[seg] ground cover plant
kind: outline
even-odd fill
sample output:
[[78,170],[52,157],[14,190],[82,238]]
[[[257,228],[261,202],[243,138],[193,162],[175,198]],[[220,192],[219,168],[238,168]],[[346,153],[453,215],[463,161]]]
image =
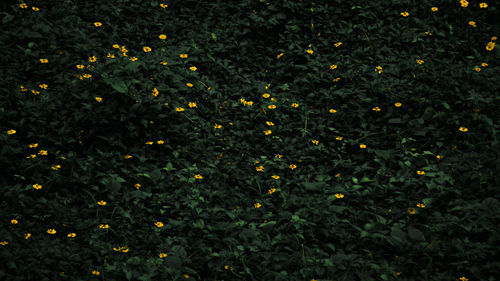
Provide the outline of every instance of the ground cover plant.
[[31,0],[0,3],[2,27],[0,53],[0,162],[1,172],[0,239],[0,280],[482,280],[498,280],[500,275],[499,128],[500,52],[496,45],[500,30],[497,1],[323,0],[314,1],[268,0],[214,1],[183,0],[159,1],[121,0],[109,1]]

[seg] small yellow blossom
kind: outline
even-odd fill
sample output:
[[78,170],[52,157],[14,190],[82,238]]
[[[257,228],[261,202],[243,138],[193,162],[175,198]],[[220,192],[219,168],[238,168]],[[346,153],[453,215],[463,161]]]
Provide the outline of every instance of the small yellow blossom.
[[425,62],[423,60],[419,59],[418,59],[415,61],[419,64],[423,64]]
[[43,63],[48,63],[48,59],[40,59],[40,62]]
[[377,66],[375,69],[376,72],[377,70],[378,74],[380,74],[384,71],[383,70],[381,66]]
[[36,155],[34,154],[29,155],[31,156],[26,157],[27,159],[36,158]]
[[38,145],[38,143],[32,143],[34,144],[30,144],[29,147],[32,148],[36,148]]
[[299,105],[298,103],[293,103],[292,102],[291,107],[297,108]]
[[129,60],[133,62],[138,60],[138,58],[136,57],[131,57]]
[[129,159],[133,157],[130,155],[125,155],[124,157],[125,159]]
[[277,59],[280,59],[284,54],[285,53],[281,53],[277,55]]
[[269,104],[268,109],[275,109],[276,107],[276,105],[270,105]]
[[470,280],[465,277],[460,277],[460,279],[459,277],[460,281],[467,281]]
[[264,167],[261,165],[255,168],[256,170],[256,171],[260,172],[264,171]]
[[156,97],[157,96],[159,95],[159,90],[158,92],[157,88],[154,88],[152,91],[152,95]]
[[417,173],[419,175],[424,175],[425,173],[425,171],[422,171],[418,170]]
[[49,234],[55,234],[56,232],[56,230],[54,229],[47,229],[46,233],[47,232]]
[[113,44],[112,47],[118,49],[121,47],[117,44]]
[[438,159],[442,159],[443,157],[440,155],[436,155],[437,160]]
[[469,3],[469,2],[465,0],[461,0],[460,3],[462,7],[467,7]]
[[188,54],[180,54],[180,56],[179,54],[180,58],[186,59],[187,57],[188,59]]
[[53,169],[51,170],[57,170],[61,168],[61,166],[59,165],[54,165],[50,167]]
[[133,186],[137,189],[140,189],[141,185],[142,184],[137,183]]
[[330,69],[333,70],[338,68],[338,66],[334,64],[332,64],[331,66],[330,64]]
[[162,222],[158,221],[159,222],[155,222],[154,225],[159,228],[163,227],[164,225]]
[[213,127],[216,129],[218,129],[222,128],[222,125],[215,123]]
[[168,6],[167,4],[160,3],[160,7],[165,8],[169,7]]
[[405,11],[406,12],[401,12],[401,15],[404,17],[408,17],[409,15],[409,13]]
[[100,22],[94,22],[94,26],[98,27],[102,26],[102,23]]
[[378,111],[377,112],[381,110],[379,107],[375,107],[371,109],[374,111]]
[[29,7],[27,5],[26,3],[21,3],[19,6],[19,7],[24,9]]
[[461,127],[458,129],[462,132],[467,132],[468,130],[469,129],[465,127]]
[[93,269],[92,274],[98,276],[96,275],[100,275],[100,272],[96,270],[94,270]]
[[425,208],[425,205],[422,203],[417,203],[416,206],[420,208]]
[[37,153],[40,155],[48,155],[48,154],[47,150],[41,150]]
[[40,84],[39,87],[43,89],[48,89],[48,85],[46,84]]
[[163,61],[159,63],[163,65],[166,66],[168,63],[164,61]]
[[483,2],[484,3],[480,3],[479,6],[481,8],[487,8],[488,6],[488,4]]
[[11,224],[18,224],[18,220],[14,219],[12,219],[11,222]]
[[338,111],[334,109],[330,109],[329,112],[332,113],[332,114],[337,112]]
[[92,56],[91,57],[90,56],[88,60],[90,61],[88,62],[96,62],[97,59],[96,56]]
[[97,203],[102,206],[104,206],[108,203],[106,201],[100,200],[102,201],[98,201]]
[[11,135],[16,133],[16,130],[10,129],[12,130],[7,131],[7,134]]
[[76,233],[69,233],[67,236],[67,237],[72,238],[76,237]]
[[193,84],[189,83],[186,83],[186,86],[191,87],[193,87]]
[[402,105],[402,103],[398,102],[397,101],[394,105],[397,107],[401,107]]
[[26,233],[25,235],[24,233],[24,238],[27,239],[29,239],[31,237],[31,233]]
[[260,208],[262,205],[259,203],[255,203],[254,206],[256,208]]
[[0,241],[0,245],[4,246],[8,244],[8,242],[6,241],[2,241],[1,243]]
[[298,167],[294,164],[290,164],[289,167],[292,171],[293,170],[297,168]]
[[483,62],[481,65],[483,67],[487,67],[488,65],[488,64]]
[[476,28],[476,22],[472,21],[468,21],[470,22],[468,24],[473,27]]
[[284,156],[280,154],[275,154],[275,158],[281,158]]
[[338,42],[333,45],[336,47],[338,47],[343,44],[342,42]]
[[40,9],[37,7],[32,7],[32,10],[36,12],[38,12]]
[[270,121],[266,121],[266,124],[269,126],[274,126],[274,123]]
[[490,41],[487,45],[486,48],[486,50],[491,51],[493,50],[495,46],[495,42]]
[[197,105],[195,102],[189,102],[188,105],[190,108],[194,108],[198,106]]
[[167,254],[165,253],[159,253],[159,257],[162,258],[167,257]]
[[193,177],[197,179],[201,179],[204,177],[200,174],[197,174]]
[[177,107],[176,110],[177,112],[181,112],[185,110],[183,107]]
[[481,68],[476,66],[474,69],[476,72],[480,72],[481,70]]
[[104,100],[100,97],[97,97],[95,98],[97,102],[101,102]]
[[93,76],[90,74],[83,74],[83,78],[90,78]]
[[365,149],[367,146],[365,144],[361,144],[360,147],[361,149]]
[[168,37],[164,34],[160,34],[159,37],[159,39],[164,40]]
[[340,193],[337,193],[336,192],[335,197],[340,199],[345,197],[344,196],[344,195]]
[[191,71],[196,71],[197,69],[197,67],[195,66],[193,66],[189,68]]
[[276,190],[276,188],[272,188],[268,190],[268,193],[271,194],[275,192]]
[[343,139],[343,137],[339,136],[338,137],[337,135],[336,140],[340,140],[339,141]]
[[437,12],[438,11],[438,7],[432,7],[431,10],[433,12]]
[[319,143],[319,141],[317,140],[312,140],[311,142],[316,145],[320,144]]
[[144,52],[151,52],[152,49],[150,47],[146,46],[144,46],[143,49]]
[[86,66],[82,65],[77,65],[76,66],[78,69],[82,69]]
[[264,131],[265,135],[268,135],[272,134],[272,131],[270,130],[266,130]]
[[312,55],[314,52],[314,51],[310,49],[306,51],[307,53]]
[[33,186],[32,184],[33,188],[34,188],[38,190],[42,188],[42,185],[38,184],[34,184]]
[[265,93],[261,96],[265,98],[269,98],[271,96],[269,95],[271,94]]
[[335,78],[331,81],[336,82],[340,81],[341,78]]
[[275,179],[279,179],[281,178],[277,175],[273,175],[272,178]]
[[107,224],[101,224],[100,223],[99,228],[104,229],[105,229],[109,228],[109,225]]
[[408,208],[409,214],[415,214],[416,212],[414,208]]

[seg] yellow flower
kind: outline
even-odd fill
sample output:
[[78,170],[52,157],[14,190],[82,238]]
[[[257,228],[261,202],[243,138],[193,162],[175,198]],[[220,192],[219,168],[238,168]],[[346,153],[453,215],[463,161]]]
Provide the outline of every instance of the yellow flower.
[[459,130],[463,132],[467,132],[468,130],[468,128],[464,127],[460,127]]
[[105,229],[109,228],[109,225],[107,224],[101,224],[100,223],[99,228],[104,229]]
[[272,131],[270,130],[266,130],[264,131],[265,135],[268,135],[272,134]]
[[483,3],[485,2],[479,4],[480,9],[481,8],[487,8],[488,7],[487,3]]
[[314,51],[310,49],[306,51],[307,53],[312,55],[314,52]]
[[481,68],[476,66],[474,69],[476,72],[480,72],[481,70]]
[[36,184],[32,185],[33,187],[34,188],[38,190],[42,188],[42,185]]
[[100,204],[98,205],[104,206],[108,203],[107,202],[102,200],[96,203]]
[[425,62],[423,60],[419,59],[418,59],[415,61],[419,64],[423,64]]
[[160,34],[159,37],[159,39],[164,40],[168,37],[164,34]]
[[416,213],[414,208],[408,208],[409,214],[415,214]]
[[49,234],[55,234],[56,232],[56,230],[54,229],[47,229],[46,233],[47,232]]
[[397,101],[394,105],[397,107],[401,107],[402,105],[402,103],[398,102]]
[[440,155],[436,155],[437,160],[438,159],[442,159],[443,157]]
[[158,88],[154,88],[152,91],[152,95],[156,97],[157,95],[158,97],[159,91],[156,89]]
[[124,157],[125,159],[129,159],[133,157],[130,155],[125,155]]
[[497,39],[496,35],[495,37],[494,35],[492,38],[491,36],[491,41],[496,41]]
[[7,134],[11,135],[16,133],[16,130],[10,129],[12,130],[7,131]]
[[213,127],[216,129],[218,129],[222,128],[222,125],[215,123]]
[[365,149],[367,146],[365,144],[361,144],[360,147],[361,149]]
[[31,154],[31,155],[25,158],[29,159],[32,158],[36,158],[36,155],[35,154]]
[[343,137],[339,136],[338,137],[337,135],[336,140],[340,140],[339,141],[343,139]]
[[85,74],[84,73],[83,78],[90,78],[93,76],[90,74]]
[[94,275],[100,275],[100,272],[96,270],[93,270],[92,273]]
[[79,69],[83,69],[84,67],[84,65],[77,65],[75,66]]
[[38,7],[32,7],[32,10],[36,12],[40,10],[39,9]]
[[316,146],[317,144],[318,146],[319,142],[318,140],[312,140],[311,142],[315,144]]
[[433,12],[437,12],[438,10],[438,8],[436,7],[432,7],[431,10]]
[[166,8],[169,6],[166,4],[160,3],[160,5],[162,8]]
[[423,171],[418,170],[417,173],[419,175],[423,175],[426,173]]
[[275,179],[279,179],[281,178],[277,175],[273,175],[272,178]]
[[420,208],[425,208],[425,205],[422,203],[417,203],[416,206]]
[[176,110],[177,112],[181,112],[185,110],[185,109],[181,107],[177,107]]
[[0,245],[4,246],[8,244],[8,242],[6,241],[2,241],[1,243],[0,241]]
[[271,194],[275,192],[276,190],[276,188],[272,188],[268,190],[268,193]]
[[468,21],[470,22],[468,24],[473,27],[475,28],[476,26],[476,22],[472,21]]
[[297,168],[298,167],[294,164],[290,164],[289,167],[292,171],[293,170]]
[[197,104],[194,102],[189,102],[188,105],[191,109],[192,108],[197,107]]
[[24,9],[29,7],[27,5],[26,3],[23,3],[19,5],[19,7]]
[[406,12],[401,12],[401,14],[404,18],[405,17],[409,16],[409,13],[405,11]]
[[276,105],[269,105],[268,108],[271,109],[275,109],[276,107]]
[[100,22],[94,22],[94,24],[97,28],[98,27],[102,26],[102,23]]
[[341,78],[335,78],[331,81],[336,82],[340,81]]
[[481,66],[483,67],[487,67],[489,65],[486,63],[482,63]]
[[34,144],[30,144],[29,147],[32,148],[36,148],[38,145],[38,143],[32,143]]
[[337,112],[338,111],[334,109],[330,109],[329,112],[332,113],[332,114]]
[[460,277],[460,281],[467,281],[469,280],[465,277]]
[[156,227],[157,226],[159,228],[163,227],[165,225],[161,222],[159,221],[154,223]]
[[31,233],[26,233],[24,236],[25,239],[29,239],[31,237]]
[[138,58],[136,57],[131,57],[129,60],[133,62],[138,60]]
[[280,59],[284,54],[285,53],[281,53],[277,55],[277,59]]
[[275,158],[281,158],[284,156],[280,154],[275,154]]
[[337,68],[338,66],[334,64],[332,64],[331,66],[330,64],[330,69],[333,70]]
[[255,168],[257,172],[258,171],[260,172],[264,171],[264,167],[261,165]]
[[197,67],[193,66],[189,68],[191,71],[196,71],[197,69]]
[[163,61],[159,63],[163,65],[166,66],[168,63],[164,61]]
[[40,59],[40,62],[43,63],[48,63],[48,59]]
[[40,150],[38,154],[41,155],[48,155],[48,154],[47,150]]
[[198,174],[197,174],[193,177],[197,179],[201,179],[204,177],[202,175]]
[[491,51],[494,49],[495,45],[495,43],[491,41],[487,44],[486,49],[486,50]]
[[167,254],[165,253],[160,253],[159,256],[161,258],[163,258],[167,256]]
[[16,219],[12,219],[11,222],[13,224],[18,224],[18,221]]
[[20,90],[24,92],[28,91],[25,87],[21,85],[20,88]]
[[61,166],[59,165],[54,165],[50,167],[54,170],[57,170],[61,168]]
[[150,52],[151,50],[151,48],[147,46],[144,46],[143,49],[144,52]]
[[467,7],[469,3],[469,2],[465,0],[461,0],[460,3],[462,7]]
[[343,44],[342,42],[338,42],[333,45],[336,47],[338,47]]
[[95,98],[97,102],[101,102],[104,100],[100,97],[97,97]]
[[76,233],[69,233],[67,236],[67,237],[72,238],[76,237]]
[[97,60],[96,56],[91,56],[93,57],[89,57],[88,61],[89,59],[89,62],[95,62]]
[[255,203],[254,206],[256,208],[260,208],[262,205],[259,203]]
[[133,186],[137,189],[140,189],[141,185],[142,184],[137,183]]
[[271,94],[265,93],[261,96],[265,98],[269,98],[271,96],[269,95]]
[[112,47],[118,49],[121,47],[117,44],[113,44]]
[[125,253],[129,251],[128,247],[123,247],[122,252],[124,252]]
[[193,87],[193,84],[189,83],[186,83],[186,86],[191,87]]
[[292,103],[291,105],[292,107],[296,108],[300,105],[297,103]]
[[183,59],[188,58],[188,54],[181,54],[179,55],[181,59],[182,57]]
[[383,70],[381,66],[378,66],[375,68],[375,72],[376,70],[380,75],[383,71]]
[[379,107],[375,107],[373,108],[372,109],[372,110],[377,111],[377,112],[381,110]]
[[39,87],[43,89],[47,89],[48,87],[48,85],[46,84],[40,84]]
[[339,198],[344,198],[344,195],[340,193],[336,193],[335,196],[335,197],[341,199]]

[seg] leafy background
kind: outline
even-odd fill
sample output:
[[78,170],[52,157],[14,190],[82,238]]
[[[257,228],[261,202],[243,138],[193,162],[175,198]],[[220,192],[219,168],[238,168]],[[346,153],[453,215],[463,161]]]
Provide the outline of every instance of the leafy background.
[[60,0],[1,3],[0,89],[0,154],[2,195],[0,209],[0,280],[293,280],[495,280],[500,272],[499,254],[499,153],[499,48],[494,46],[499,29],[497,2],[466,0],[318,1],[213,1],[173,0],[164,2],[131,0],[99,1]]

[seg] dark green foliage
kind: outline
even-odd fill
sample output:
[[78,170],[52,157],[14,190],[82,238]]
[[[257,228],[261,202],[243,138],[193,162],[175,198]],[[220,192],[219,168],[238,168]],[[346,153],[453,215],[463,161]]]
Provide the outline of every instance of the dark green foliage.
[[499,125],[500,53],[493,36],[499,36],[498,3],[492,1],[483,9],[478,1],[436,1],[310,1],[273,0],[212,1],[174,0],[167,2],[128,0],[104,1],[42,0],[1,5],[0,86],[0,159],[2,195],[0,209],[0,280],[462,280],[496,280],[500,272],[500,234]]

